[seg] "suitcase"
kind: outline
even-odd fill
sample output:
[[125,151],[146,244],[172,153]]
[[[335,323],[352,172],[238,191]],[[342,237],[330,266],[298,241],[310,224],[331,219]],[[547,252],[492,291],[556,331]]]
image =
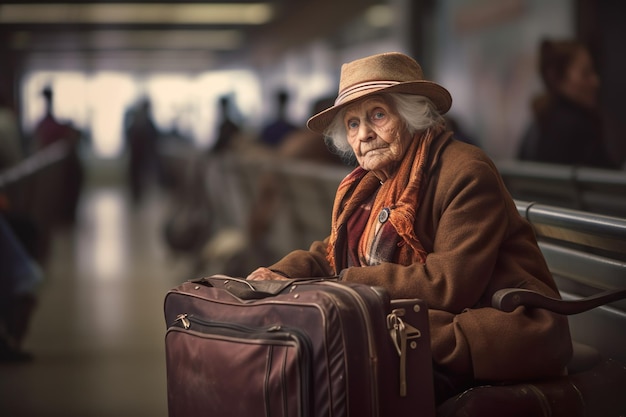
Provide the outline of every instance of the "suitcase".
[[274,281],[250,281],[217,275],[183,283],[167,293],[164,304],[167,331],[165,336],[168,408],[170,417],[217,416],[330,416],[433,417],[435,413],[429,328],[426,304],[417,299],[391,300],[383,289],[362,284],[345,283],[330,279]]

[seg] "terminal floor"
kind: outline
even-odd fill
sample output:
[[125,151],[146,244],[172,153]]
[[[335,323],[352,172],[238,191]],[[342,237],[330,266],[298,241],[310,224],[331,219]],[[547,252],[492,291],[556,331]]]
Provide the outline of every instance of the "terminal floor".
[[125,188],[117,182],[97,182],[87,185],[81,200],[77,225],[72,229],[58,232],[54,238],[48,262],[44,265],[45,279],[40,289],[39,304],[32,320],[25,347],[35,355],[32,363],[0,363],[0,416],[119,417],[167,416],[166,374],[165,370],[163,300],[168,289],[190,277],[189,261],[172,255],[165,246],[161,237],[161,227],[168,205],[161,194],[155,190],[140,207],[133,207],[128,200]]

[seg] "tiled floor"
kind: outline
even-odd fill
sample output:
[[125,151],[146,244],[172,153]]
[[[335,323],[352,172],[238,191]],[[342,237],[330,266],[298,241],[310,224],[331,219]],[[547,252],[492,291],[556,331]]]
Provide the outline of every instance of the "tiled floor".
[[145,203],[134,210],[129,204],[124,187],[109,185],[90,185],[85,191],[80,207],[79,223],[74,230],[62,232],[55,238],[49,262],[45,267],[45,282],[40,291],[40,300],[25,346],[36,355],[34,361],[24,364],[0,364],[0,417],[34,416],[93,417],[99,416],[136,417],[146,416],[155,417],[167,416],[166,380],[165,374],[163,301],[167,290],[183,280],[190,278],[188,261],[173,257],[164,246],[161,236],[161,226],[168,204],[158,192],[153,192]]

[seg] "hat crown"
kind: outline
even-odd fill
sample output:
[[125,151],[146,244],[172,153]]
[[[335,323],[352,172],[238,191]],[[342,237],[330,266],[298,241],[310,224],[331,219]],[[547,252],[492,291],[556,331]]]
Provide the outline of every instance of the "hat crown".
[[356,60],[342,65],[339,88],[339,93],[343,92],[351,87],[365,82],[382,81],[407,82],[423,80],[423,73],[419,64],[413,59],[406,55],[393,52],[395,53],[385,53],[371,56]]
[[311,117],[307,122],[307,127],[316,132],[323,133],[331,123],[333,119],[343,108],[356,100],[378,93],[389,93],[418,95],[428,98],[434,105],[439,113],[443,114],[449,110],[452,102],[451,95],[445,88],[434,82],[424,79],[422,69],[414,59],[404,54],[397,52],[388,52],[359,59],[342,65],[339,86],[339,93],[333,106]]

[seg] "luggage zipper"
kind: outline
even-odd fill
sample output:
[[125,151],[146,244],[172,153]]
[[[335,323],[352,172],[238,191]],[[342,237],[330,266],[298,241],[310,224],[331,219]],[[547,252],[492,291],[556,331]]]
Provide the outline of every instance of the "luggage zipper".
[[297,338],[299,342],[303,342],[303,347],[309,355],[312,349],[308,340],[308,336],[298,329],[286,326],[278,325],[272,325],[265,327],[254,327],[232,323],[207,320],[188,314],[179,314],[175,320],[174,324],[188,331],[193,324],[200,326],[201,330],[205,330],[210,329],[214,331],[217,329],[224,329],[228,334],[230,330],[238,334],[242,333],[247,336],[257,336],[270,334],[275,336],[269,337],[274,340],[291,340]]
[[176,319],[174,323],[174,324],[179,323],[185,330],[189,329],[190,325],[190,322],[188,318],[186,317],[189,315],[185,314],[179,314]]
[[[254,327],[232,323],[222,322],[203,319],[189,314],[179,314],[172,325],[180,327],[186,330],[191,329],[193,323],[198,326],[203,330],[209,330],[223,329],[230,334],[228,331],[236,332],[237,334],[242,333],[247,336],[256,336],[268,334],[277,335],[270,338],[276,340],[287,340],[294,339],[293,334],[306,344],[304,347],[310,354],[311,349],[310,344],[306,335],[298,329],[280,325],[272,325],[265,327]],[[290,337],[284,338],[281,336],[288,336]]]

